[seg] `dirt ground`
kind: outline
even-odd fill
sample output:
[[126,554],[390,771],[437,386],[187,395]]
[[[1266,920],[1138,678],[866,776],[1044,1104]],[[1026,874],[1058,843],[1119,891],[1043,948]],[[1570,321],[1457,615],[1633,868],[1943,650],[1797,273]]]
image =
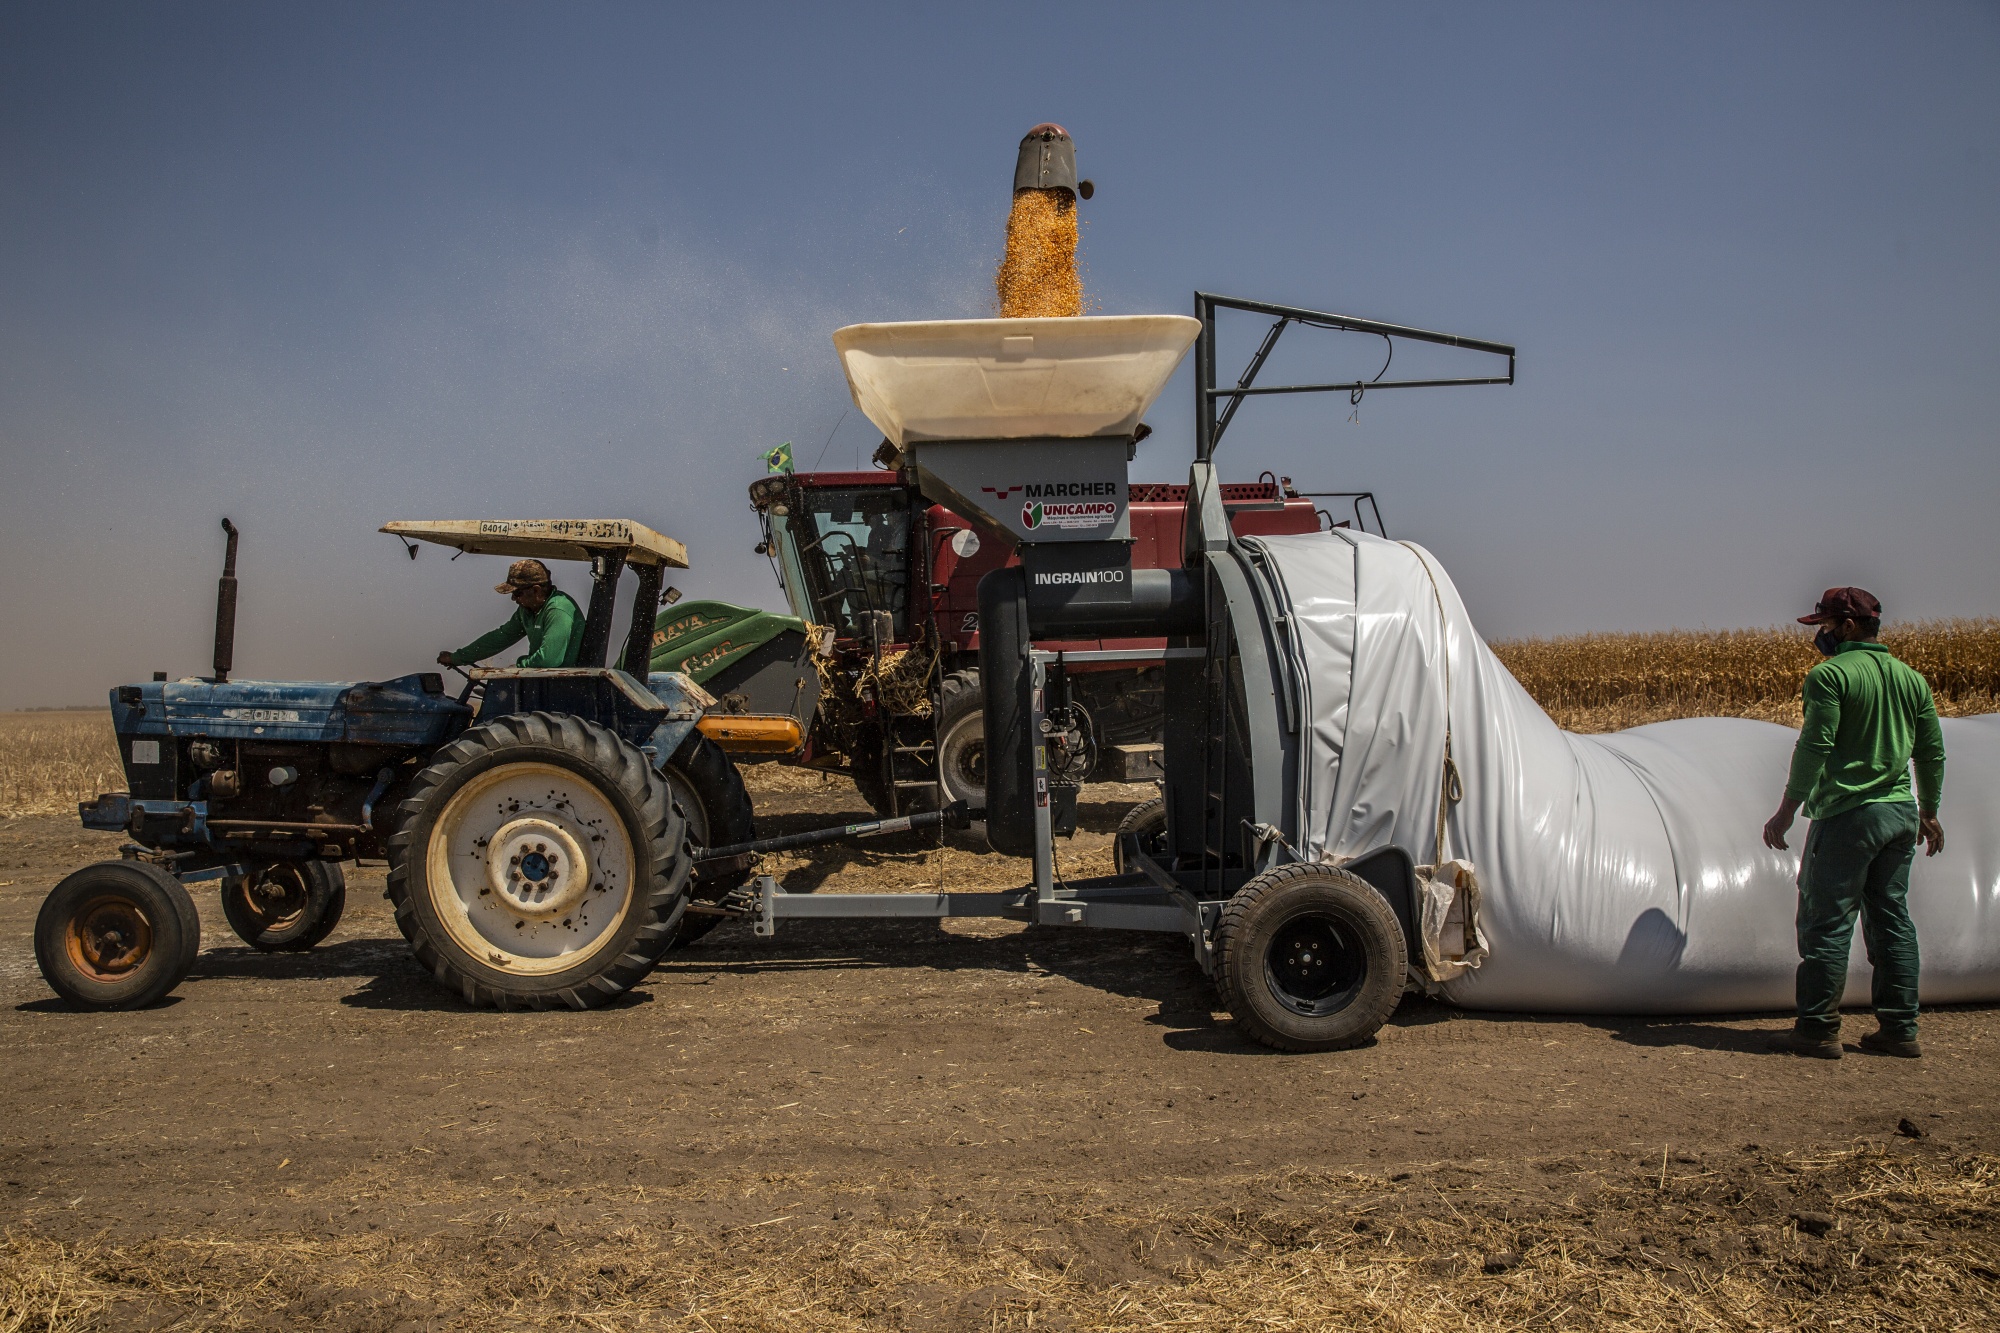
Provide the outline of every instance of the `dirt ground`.
[[[732,922],[671,959],[624,1002],[590,1014],[467,1010],[415,968],[382,900],[380,868],[351,869],[347,917],[330,941],[309,955],[262,955],[238,944],[203,889],[204,952],[177,995],[150,1011],[101,1015],[67,1011],[39,981],[29,935],[42,894],[71,868],[116,850],[66,817],[24,817],[0,823],[0,1331],[82,1328],[495,1329],[1015,1328],[2000,1327],[2000,1010],[1961,1007],[1925,1016],[1921,1063],[1850,1054],[1836,1065],[1765,1053],[1783,1015],[1684,1021],[1471,1014],[1411,999],[1371,1047],[1321,1056],[1278,1055],[1240,1040],[1181,940],[992,924],[791,923],[769,941]],[[787,863],[828,891],[1008,883],[1024,871],[961,836],[947,851],[876,848]],[[761,784],[760,823],[774,833],[864,812],[851,787],[796,775]],[[1065,873],[1103,869],[1115,820],[1146,788],[1090,788]]]

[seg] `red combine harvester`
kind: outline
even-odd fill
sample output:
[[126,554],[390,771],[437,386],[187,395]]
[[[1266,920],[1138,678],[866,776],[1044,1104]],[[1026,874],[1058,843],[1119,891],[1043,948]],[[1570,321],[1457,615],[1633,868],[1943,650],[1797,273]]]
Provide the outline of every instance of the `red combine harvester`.
[[[989,570],[1019,563],[1011,535],[922,499],[915,482],[885,456],[886,470],[767,475],[748,488],[765,535],[757,550],[770,558],[793,614],[784,617],[718,602],[687,602],[660,614],[652,661],[656,670],[685,670],[719,699],[701,729],[740,760],[764,758],[848,773],[876,811],[894,817],[957,799],[976,809],[985,806],[985,751],[979,675],[977,585]],[[1079,732],[1061,752],[1071,756],[1069,778],[1149,781],[1158,774],[1164,698],[1161,665],[1131,661],[1130,650],[1165,650],[1164,638],[1043,641],[1035,647],[1065,653]],[[1267,471],[1258,482],[1224,484],[1223,498],[1238,535],[1300,534],[1335,525],[1382,527],[1371,492],[1302,492]],[[1134,482],[1129,491],[1133,568],[1179,568],[1185,485]],[[1120,661],[1092,662],[1089,654],[1120,649]],[[1321,500],[1343,501],[1341,517],[1318,507]]]

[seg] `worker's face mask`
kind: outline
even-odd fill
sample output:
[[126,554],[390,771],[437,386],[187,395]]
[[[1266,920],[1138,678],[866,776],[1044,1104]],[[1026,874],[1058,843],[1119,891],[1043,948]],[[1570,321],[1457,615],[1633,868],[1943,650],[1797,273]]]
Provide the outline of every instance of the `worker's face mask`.
[[1832,625],[1821,625],[1814,636],[1815,646],[1823,656],[1830,657],[1836,654],[1844,641]]

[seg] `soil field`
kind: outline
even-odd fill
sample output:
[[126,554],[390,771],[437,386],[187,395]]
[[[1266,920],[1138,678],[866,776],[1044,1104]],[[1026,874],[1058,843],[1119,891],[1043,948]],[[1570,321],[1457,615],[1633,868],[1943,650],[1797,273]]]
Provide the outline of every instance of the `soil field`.
[[[959,1329],[2000,1327],[2000,1011],[1961,1008],[1926,1014],[1920,1063],[1850,1054],[1836,1065],[1765,1053],[1784,1015],[1678,1021],[1467,1014],[1412,999],[1369,1048],[1319,1056],[1279,1055],[1239,1040],[1181,941],[995,924],[789,924],[771,941],[731,923],[671,959],[621,1004],[592,1013],[501,1014],[464,1008],[415,968],[380,896],[380,869],[351,870],[348,916],[330,941],[309,955],[263,955],[238,945],[204,887],[204,951],[176,997],[144,1013],[76,1014],[51,999],[34,970],[29,929],[41,896],[64,872],[116,849],[61,815],[0,821],[0,1333],[49,1329]],[[1012,883],[1024,870],[965,839],[945,848],[845,850],[791,866],[829,892]],[[792,772],[757,782],[761,824],[776,833],[865,811],[851,787]],[[1092,787],[1063,872],[1102,870],[1115,820],[1146,788]]]

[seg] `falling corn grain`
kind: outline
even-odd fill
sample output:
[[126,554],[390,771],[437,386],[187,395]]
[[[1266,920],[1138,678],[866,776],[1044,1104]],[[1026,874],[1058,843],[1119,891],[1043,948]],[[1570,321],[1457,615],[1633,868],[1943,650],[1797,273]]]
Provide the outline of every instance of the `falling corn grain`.
[[1076,264],[1078,229],[1075,196],[1066,188],[1035,188],[1016,191],[1006,231],[1006,250],[995,280],[1001,318],[1079,316],[1083,311],[1083,291]]

